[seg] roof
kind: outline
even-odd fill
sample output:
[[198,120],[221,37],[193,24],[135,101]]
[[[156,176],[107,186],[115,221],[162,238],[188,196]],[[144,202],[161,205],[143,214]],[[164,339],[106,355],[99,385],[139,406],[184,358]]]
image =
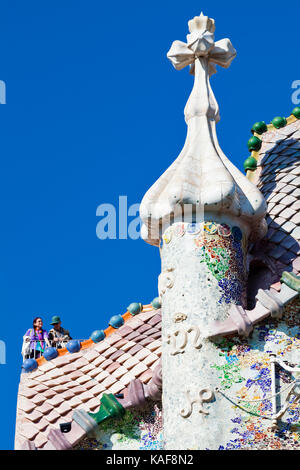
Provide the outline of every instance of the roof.
[[[151,379],[153,369],[158,365],[161,352],[161,317],[160,310],[151,309],[134,316],[125,314],[127,319],[122,327],[117,329],[111,328],[103,341],[96,344],[91,341],[89,348],[85,342],[84,348],[75,353],[70,353],[65,350],[60,356],[49,361],[43,360],[33,372],[23,373],[20,382],[18,396],[15,444],[16,449],[27,448],[50,449],[61,448],[55,444],[57,436],[51,435],[51,430],[59,430],[59,424],[72,421],[73,411],[78,409],[96,413],[100,406],[100,399],[104,393],[122,393],[131,381],[138,378],[145,384]],[[70,443],[71,447],[77,444],[87,433],[75,423],[71,432],[59,438],[66,436]]]
[[[299,211],[300,207],[300,119],[293,115],[286,118],[276,118],[267,126],[267,130],[261,134],[254,132],[254,136],[262,142],[257,145],[261,148],[252,151],[251,157],[257,161],[257,169],[247,172],[248,178],[256,184],[263,194],[267,202],[267,217],[268,231],[265,237],[257,243],[253,251],[255,255],[259,254],[265,261],[266,265],[270,267],[274,274],[270,285],[276,290],[280,290],[280,278],[283,271],[293,271],[297,276],[300,272],[300,215]],[[279,123],[281,127],[276,127]]]

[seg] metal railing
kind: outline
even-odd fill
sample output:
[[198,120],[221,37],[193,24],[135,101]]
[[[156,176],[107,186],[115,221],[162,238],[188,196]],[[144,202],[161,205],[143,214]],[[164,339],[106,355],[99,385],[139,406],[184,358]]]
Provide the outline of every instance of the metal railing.
[[[48,346],[44,340],[29,339],[27,343],[33,344],[31,343],[36,343],[34,348],[31,348],[30,353],[25,355],[24,359],[28,359],[31,358],[36,359],[42,356],[43,356],[43,352],[45,349]],[[69,340],[62,340],[57,342],[51,341],[49,339],[50,346],[59,349],[65,348]],[[41,351],[38,349],[36,349],[36,344],[38,343],[42,346],[43,351]],[[85,341],[85,339],[78,339],[79,343]]]

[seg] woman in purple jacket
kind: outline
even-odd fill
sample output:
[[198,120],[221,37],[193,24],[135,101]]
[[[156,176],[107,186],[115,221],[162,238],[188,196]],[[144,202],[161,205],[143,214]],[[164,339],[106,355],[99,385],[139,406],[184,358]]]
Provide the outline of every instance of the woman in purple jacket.
[[47,331],[42,328],[43,322],[40,317],[36,317],[33,321],[33,328],[27,330],[24,337],[27,337],[30,342],[30,353],[25,358],[39,358],[44,353],[45,345],[50,346],[49,340],[48,339],[48,335]]

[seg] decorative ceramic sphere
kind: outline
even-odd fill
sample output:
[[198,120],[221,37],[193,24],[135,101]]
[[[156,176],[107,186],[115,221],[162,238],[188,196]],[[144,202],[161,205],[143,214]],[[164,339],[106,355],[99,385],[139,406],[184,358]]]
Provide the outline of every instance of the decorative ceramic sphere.
[[111,317],[109,324],[111,326],[114,328],[118,328],[122,326],[124,324],[124,320],[122,316],[120,315],[113,315],[115,316]]
[[298,119],[300,119],[300,107],[295,107],[292,112],[292,115],[296,117]]
[[56,358],[58,356],[58,352],[56,348],[54,347],[47,347],[44,352],[43,357],[48,361],[49,361]]
[[251,131],[260,134],[260,135],[267,131],[267,126],[265,122],[263,121],[259,121],[261,122],[256,122],[252,127]]
[[244,167],[245,171],[250,170],[250,171],[254,171],[257,167],[257,162],[255,158],[251,156],[244,161]]
[[38,364],[36,360],[32,358],[33,359],[27,359],[24,361],[22,366],[25,372],[30,372],[38,368]]
[[286,118],[282,117],[278,117],[280,116],[276,117],[272,120],[272,122],[273,126],[278,129],[284,127],[287,123]]
[[101,341],[105,338],[105,334],[103,330],[94,330],[96,331],[92,332],[90,339],[95,343],[97,343]]
[[161,308],[161,302],[159,297],[157,297],[153,299],[151,303],[151,304],[154,309],[158,309]]
[[143,307],[141,303],[137,303],[135,302],[136,303],[131,303],[127,308],[128,311],[133,315],[139,314],[142,310]]
[[80,342],[79,340],[70,340],[66,345],[66,349],[71,353],[75,353],[79,351],[81,347]]
[[258,137],[254,136],[248,140],[248,147],[249,151],[256,151],[260,150],[262,143],[262,142]]

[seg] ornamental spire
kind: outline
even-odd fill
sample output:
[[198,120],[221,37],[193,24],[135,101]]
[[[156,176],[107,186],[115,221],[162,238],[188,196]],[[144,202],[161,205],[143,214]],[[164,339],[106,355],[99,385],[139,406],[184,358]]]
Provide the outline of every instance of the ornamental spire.
[[179,156],[148,191],[143,198],[140,208],[140,213],[143,223],[142,236],[150,244],[158,245],[163,230],[175,220],[193,221],[198,216],[213,217],[216,221],[219,217],[237,218],[248,236],[254,239],[264,235],[266,226],[264,219],[266,211],[266,205],[263,197],[259,190],[229,161],[220,148],[216,133],[216,124],[219,120],[219,108],[210,85],[210,76],[216,72],[215,64],[227,68],[235,57],[236,52],[228,38],[215,42],[214,36],[215,26],[214,20],[202,14],[188,22],[189,32],[186,43],[178,40],[174,41],[167,55],[177,71],[189,65],[191,73],[195,75],[193,88],[184,111],[186,121],[188,128],[186,142]]

